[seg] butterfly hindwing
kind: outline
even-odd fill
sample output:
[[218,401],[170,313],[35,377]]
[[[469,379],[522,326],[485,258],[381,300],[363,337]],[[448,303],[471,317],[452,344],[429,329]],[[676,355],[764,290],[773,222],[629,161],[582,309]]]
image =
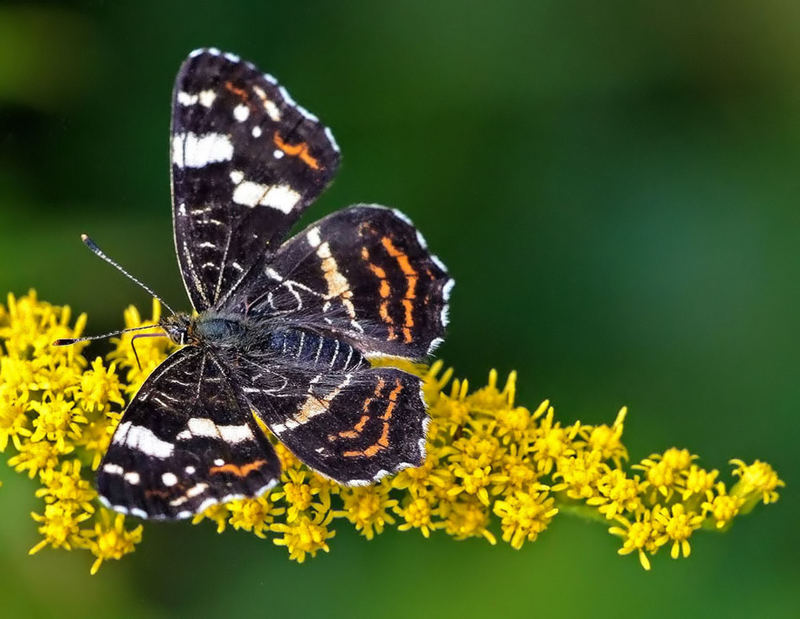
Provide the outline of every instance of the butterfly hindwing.
[[173,354],[151,374],[127,408],[98,471],[98,491],[104,503],[119,511],[124,511],[143,518],[171,519],[188,517],[215,503],[262,494],[276,483],[280,474],[280,465],[276,454],[217,360],[205,351],[192,347],[186,347]]
[[405,216],[397,211],[373,205],[358,205],[336,212],[315,223],[282,245],[258,279],[242,289],[231,298],[231,310],[252,314],[278,314],[289,320],[297,319],[310,326],[329,331],[351,342],[367,355],[388,355],[419,359],[432,352],[441,341],[447,323],[448,299],[453,283],[441,261],[430,253],[422,237]]
[[[421,390],[421,379],[398,369],[385,367],[371,368],[366,364],[359,364],[346,372],[314,374],[311,367],[288,369],[293,380],[291,389],[277,392],[269,388],[260,388],[261,380],[248,370],[242,377],[243,384],[250,380],[247,396],[251,406],[280,441],[308,466],[328,477],[346,485],[365,485],[405,468],[421,465],[425,456],[425,437],[428,418]],[[309,386],[306,390],[298,389],[300,384]]]
[[176,80],[173,96],[171,144],[173,215],[176,248],[183,278],[193,305],[199,311],[217,305],[242,282],[253,265],[276,248],[305,208],[322,192],[337,171],[340,155],[331,133],[317,118],[295,103],[284,89],[273,78],[258,71],[252,64],[214,49],[194,51],[182,65]]

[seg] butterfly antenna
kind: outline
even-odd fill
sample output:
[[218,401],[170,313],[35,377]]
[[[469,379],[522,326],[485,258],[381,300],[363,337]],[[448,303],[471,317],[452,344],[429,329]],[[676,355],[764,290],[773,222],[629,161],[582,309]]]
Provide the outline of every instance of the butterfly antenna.
[[170,313],[174,315],[175,311],[158,295],[149,287],[141,281],[132,275],[118,263],[103,252],[94,241],[85,234],[81,234],[81,239],[88,249],[97,256],[114,267],[129,279],[137,284],[146,291],[153,297],[159,301]]
[[119,330],[99,335],[79,337],[77,338],[61,338],[56,340],[51,344],[54,346],[66,346],[81,342],[103,339],[114,336],[133,331],[137,331],[154,328],[158,328],[161,326],[157,324],[150,325],[147,325]]

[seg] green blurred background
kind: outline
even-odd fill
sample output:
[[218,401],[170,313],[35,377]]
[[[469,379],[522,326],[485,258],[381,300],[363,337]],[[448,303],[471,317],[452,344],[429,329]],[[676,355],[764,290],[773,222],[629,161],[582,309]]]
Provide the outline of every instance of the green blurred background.
[[633,557],[616,557],[618,542],[601,527],[559,517],[538,542],[520,550],[391,531],[368,543],[341,523],[330,553],[300,566],[288,561],[285,551],[245,533],[217,535],[211,526],[148,525],[138,552],[90,577],[88,554],[45,551],[30,559],[25,553],[35,542],[33,484],[1,467],[0,614],[7,616],[188,616],[209,615],[361,617],[797,616],[800,611],[797,516],[800,301],[800,4],[794,0],[746,2],[429,1],[425,2],[113,2],[89,1],[2,3],[0,11],[0,292],[37,288],[42,298],[90,313],[90,333],[116,328],[127,303],[149,309],[148,297],[83,249],[77,236],[84,231],[175,305],[187,307],[173,252],[167,157],[170,93],[177,66],[193,47],[214,45],[240,54],[279,77],[295,98],[330,124],[345,155],[338,180],[305,217],[304,223],[350,203],[370,200],[402,208],[415,221],[456,277],[450,334],[439,355],[477,385],[491,368],[520,370],[519,400],[530,406],[550,397],[563,421],[610,422],[623,403],[631,408],[626,434],[633,460],[677,444],[702,455],[702,465],[725,470],[730,457],[768,459],[788,483],[779,503],[740,520],[727,535],[697,534],[690,560],[672,561],[663,550],[647,574]]

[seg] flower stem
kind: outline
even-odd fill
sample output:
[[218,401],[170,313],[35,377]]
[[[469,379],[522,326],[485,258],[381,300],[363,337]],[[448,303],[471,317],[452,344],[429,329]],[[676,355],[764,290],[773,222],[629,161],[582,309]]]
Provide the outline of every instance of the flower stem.
[[586,520],[604,524],[610,526],[614,524],[614,520],[609,520],[595,508],[569,498],[558,493],[554,496],[555,500],[555,505],[558,509],[560,514],[574,516]]

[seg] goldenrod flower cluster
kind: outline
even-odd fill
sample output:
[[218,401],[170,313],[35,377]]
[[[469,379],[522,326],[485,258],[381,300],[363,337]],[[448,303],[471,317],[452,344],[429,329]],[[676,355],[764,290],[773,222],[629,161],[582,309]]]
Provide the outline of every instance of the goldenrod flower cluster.
[[[736,482],[729,488],[716,469],[702,469],[688,449],[671,448],[628,466],[628,453],[621,439],[627,410],[623,408],[610,425],[561,424],[548,400],[533,410],[515,404],[515,374],[511,373],[502,389],[493,370],[485,387],[472,391],[436,361],[431,367],[402,365],[423,377],[431,416],[426,462],[419,468],[406,470],[371,487],[341,487],[309,470],[278,442],[276,447],[283,466],[282,483],[266,496],[216,505],[196,516],[192,522],[212,521],[220,533],[228,527],[242,529],[286,547],[291,559],[301,562],[320,551],[328,552],[335,520],[347,520],[368,540],[391,526],[403,531],[415,529],[426,537],[439,530],[458,540],[479,536],[494,545],[498,538],[517,549],[537,538],[558,514],[573,514],[607,524],[609,532],[621,538],[620,554],[636,553],[644,569],[650,569],[650,556],[667,546],[673,558],[690,555],[690,538],[698,529],[725,530],[736,516],[748,513],[759,503],[774,503],[784,483],[767,463],[732,460]],[[54,339],[79,336],[87,322],[84,314],[72,322],[69,308],[49,305],[31,293],[18,299],[9,295],[7,307],[0,305],[0,450],[9,454],[8,465],[36,480],[42,508],[32,515],[41,537],[31,554],[45,547],[88,550],[96,557],[91,569],[94,574],[104,560],[121,558],[141,542],[143,526],[136,520],[108,511],[98,503],[92,479],[124,407],[153,368],[173,349],[167,338],[137,339],[138,365],[127,333],[114,341],[114,350],[106,357],[88,361],[83,355],[86,343],[62,348],[50,346]],[[125,327],[157,323],[161,308],[154,302],[152,319],[144,322],[135,307],[124,311]]]

